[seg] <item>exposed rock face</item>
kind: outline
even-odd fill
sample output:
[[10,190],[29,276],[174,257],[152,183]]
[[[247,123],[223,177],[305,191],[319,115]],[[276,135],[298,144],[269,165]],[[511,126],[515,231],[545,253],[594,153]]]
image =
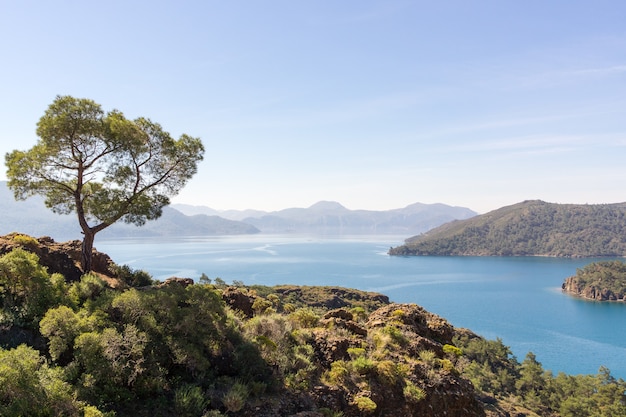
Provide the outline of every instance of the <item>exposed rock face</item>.
[[[41,237],[37,239],[28,236],[15,233],[0,237],[0,255],[7,253],[19,247],[36,254],[40,260],[40,264],[46,267],[49,273],[59,273],[66,277],[66,281],[78,281],[83,274],[80,264],[81,258],[81,242],[77,240],[65,242],[55,242],[51,237]],[[108,255],[93,250],[92,268],[94,272],[109,275],[111,274],[109,268],[113,262]]]
[[291,297],[306,303],[312,307],[322,307],[325,309],[337,309],[350,306],[354,302],[365,302],[372,307],[378,307],[389,304],[389,297],[378,293],[374,293],[345,288],[333,287],[286,286],[279,286],[274,289],[285,298]]
[[[313,348],[314,362],[320,376],[333,368],[333,364],[340,362],[348,363],[353,360],[351,348],[375,351],[388,335],[396,331],[400,340],[380,349],[381,355],[373,358],[374,368],[359,377],[361,382],[348,379],[336,385],[317,382],[306,391],[298,393],[287,390],[279,394],[279,400],[272,406],[267,404],[254,410],[247,410],[240,415],[248,417],[309,416],[321,417],[326,415],[315,410],[341,410],[343,417],[354,417],[366,415],[380,416],[485,417],[485,404],[478,399],[471,383],[460,376],[444,352],[444,345],[453,343],[454,336],[469,330],[456,329],[444,319],[413,304],[391,304],[387,303],[372,312],[365,321],[359,320],[348,306],[328,311],[321,317],[317,326],[306,332],[306,343]],[[232,307],[252,315],[251,306],[255,299],[240,289],[231,286],[223,291],[222,298]],[[328,299],[333,299],[339,292],[351,297],[363,297],[367,295],[338,288],[318,288],[317,295],[323,297],[328,291]],[[307,292],[315,289],[290,287],[280,291],[283,297],[296,297],[301,301],[309,298]],[[424,398],[413,402],[403,392],[407,380],[424,391]],[[364,395],[376,404],[375,412],[369,413],[358,408],[358,399]],[[432,362],[426,362],[419,357],[425,351],[431,351]],[[318,298],[311,302],[310,306],[319,305]],[[489,417],[508,415],[491,413]],[[447,360],[449,368],[444,367]]]
[[594,285],[581,285],[578,281],[575,276],[566,279],[562,286],[563,291],[572,295],[586,299],[596,301],[626,301],[623,294],[615,294],[612,290]]
[[158,287],[162,287],[172,285],[179,285],[186,288],[187,287],[194,284],[194,280],[191,278],[190,278],[171,277],[166,279],[163,283],[157,286]]
[[227,287],[222,293],[222,297],[225,302],[232,308],[236,310],[241,311],[244,315],[248,317],[252,317],[254,313],[253,308],[255,297],[249,295],[244,293],[236,287]]
[[[407,401],[401,384],[382,379],[377,374],[368,379],[369,389],[365,394],[375,402],[377,407],[373,415],[388,416],[485,416],[484,405],[476,398],[474,389],[470,382],[461,377],[453,370],[434,369],[415,360],[423,350],[433,351],[437,358],[443,358],[443,345],[452,343],[455,330],[448,322],[416,305],[398,304],[390,304],[372,312],[364,327],[354,321],[349,312],[343,309],[332,311],[326,314],[319,323],[327,326],[344,328],[348,332],[342,333],[320,329],[315,329],[310,343],[314,348],[317,360],[321,367],[328,369],[333,361],[350,361],[349,348],[357,348],[368,344],[390,325],[400,329],[405,340],[404,345],[398,351],[391,348],[386,353],[388,362],[405,367],[408,371],[408,378],[415,384],[424,388],[425,398],[416,402]],[[362,394],[359,387],[346,384],[340,387],[317,386],[310,392],[318,406],[336,410],[341,409],[345,417],[354,417],[364,415],[355,405],[355,399]]]
[[[415,382],[426,386],[426,398],[416,403],[405,402],[401,392],[384,392],[380,399],[385,410],[390,410],[389,414],[383,415],[423,416],[485,416],[483,405],[475,398],[474,389],[470,382],[462,378],[453,370],[449,371],[439,370],[435,377],[431,377],[427,365],[412,366],[411,374]],[[390,351],[389,356],[394,362],[402,362],[407,355],[414,358],[419,356],[421,351],[433,351],[439,359],[443,357],[443,345],[448,344],[454,344],[452,340],[455,334],[455,328],[444,319],[414,304],[390,304],[377,310],[370,315],[366,325],[369,332],[388,326],[392,323],[401,330],[406,339],[406,344],[400,352]]]

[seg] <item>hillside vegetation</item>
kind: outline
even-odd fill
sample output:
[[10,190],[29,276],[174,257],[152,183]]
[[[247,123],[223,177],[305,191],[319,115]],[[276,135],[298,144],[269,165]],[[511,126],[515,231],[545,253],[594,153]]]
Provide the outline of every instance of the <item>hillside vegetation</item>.
[[65,244],[14,234],[0,238],[0,415],[7,417],[28,416],[139,416],[355,417],[360,416],[551,416],[576,417],[626,416],[625,381],[612,377],[608,369],[601,368],[597,375],[556,375],[544,370],[531,352],[520,364],[501,340],[487,341],[468,330],[454,328],[447,321],[414,304],[393,304],[382,294],[333,287],[259,286],[247,287],[235,281],[230,287],[221,279],[202,275],[195,284],[190,278],[173,278],[160,284],[144,272],[113,264],[105,254],[96,254],[93,272],[68,278],[58,271],[75,272],[75,241]]
[[450,222],[421,235],[407,239],[404,245],[393,248],[388,252],[392,255],[451,255],[474,256],[545,256],[568,257],[626,256],[626,203],[599,205],[556,204],[539,201],[526,201],[465,220]]

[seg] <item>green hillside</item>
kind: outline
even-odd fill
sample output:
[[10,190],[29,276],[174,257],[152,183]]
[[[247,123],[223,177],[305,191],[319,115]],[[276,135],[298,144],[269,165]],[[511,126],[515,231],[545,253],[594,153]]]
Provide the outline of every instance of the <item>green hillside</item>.
[[450,222],[421,235],[407,239],[404,245],[390,249],[390,255],[450,255],[473,256],[546,256],[569,257],[626,256],[626,203],[594,205],[557,204],[534,200],[504,207],[466,220]]
[[466,329],[455,328],[444,319],[415,304],[395,304],[382,294],[336,287],[264,286],[227,285],[220,278],[172,278],[160,283],[146,273],[114,264],[106,254],[95,252],[94,272],[80,276],[72,274],[79,251],[78,242],[61,243],[14,233],[0,238],[0,416],[7,417],[145,417],[360,417],[364,416],[563,417],[626,417],[626,383],[602,366],[596,375],[551,374],[530,351],[521,363],[500,340],[487,340]]

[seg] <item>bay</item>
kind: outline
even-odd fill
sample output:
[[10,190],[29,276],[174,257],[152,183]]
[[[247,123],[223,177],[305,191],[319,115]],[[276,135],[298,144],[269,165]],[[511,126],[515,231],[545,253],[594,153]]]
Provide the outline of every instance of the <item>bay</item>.
[[198,278],[203,273],[213,279],[218,277],[229,283],[236,280],[248,285],[276,285],[280,284],[340,286],[383,293],[395,302],[417,304],[445,318],[455,327],[465,327],[489,339],[501,338],[521,362],[528,351],[534,352],[545,369],[572,374],[595,374],[601,365],[608,367],[614,376],[626,379],[626,306],[622,303],[600,303],[581,300],[562,293],[560,287],[564,279],[595,259],[570,259],[535,257],[391,257],[386,254],[389,247],[401,244],[404,237],[385,236],[323,237],[311,236],[249,235],[217,237],[189,237],[163,240],[147,239],[121,239],[96,241],[98,250],[109,254],[116,263],[147,271],[156,279],[163,280],[172,276]]

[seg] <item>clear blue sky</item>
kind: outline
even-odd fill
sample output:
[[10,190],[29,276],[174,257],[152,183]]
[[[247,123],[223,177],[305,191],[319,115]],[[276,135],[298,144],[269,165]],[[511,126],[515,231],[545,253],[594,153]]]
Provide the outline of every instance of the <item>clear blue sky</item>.
[[565,203],[609,203],[626,201],[626,2],[621,0],[427,1],[314,0],[308,1],[184,1],[18,1],[0,0],[0,155],[14,149],[28,149],[36,143],[35,124],[57,94],[94,99],[106,110],[119,109],[129,117],[147,116],[175,136],[185,133],[202,138],[207,151],[198,173],[174,201],[223,209],[277,209],[309,206],[320,200],[335,200],[349,208],[379,210],[403,207],[414,202],[451,204],[484,212],[528,199]]

